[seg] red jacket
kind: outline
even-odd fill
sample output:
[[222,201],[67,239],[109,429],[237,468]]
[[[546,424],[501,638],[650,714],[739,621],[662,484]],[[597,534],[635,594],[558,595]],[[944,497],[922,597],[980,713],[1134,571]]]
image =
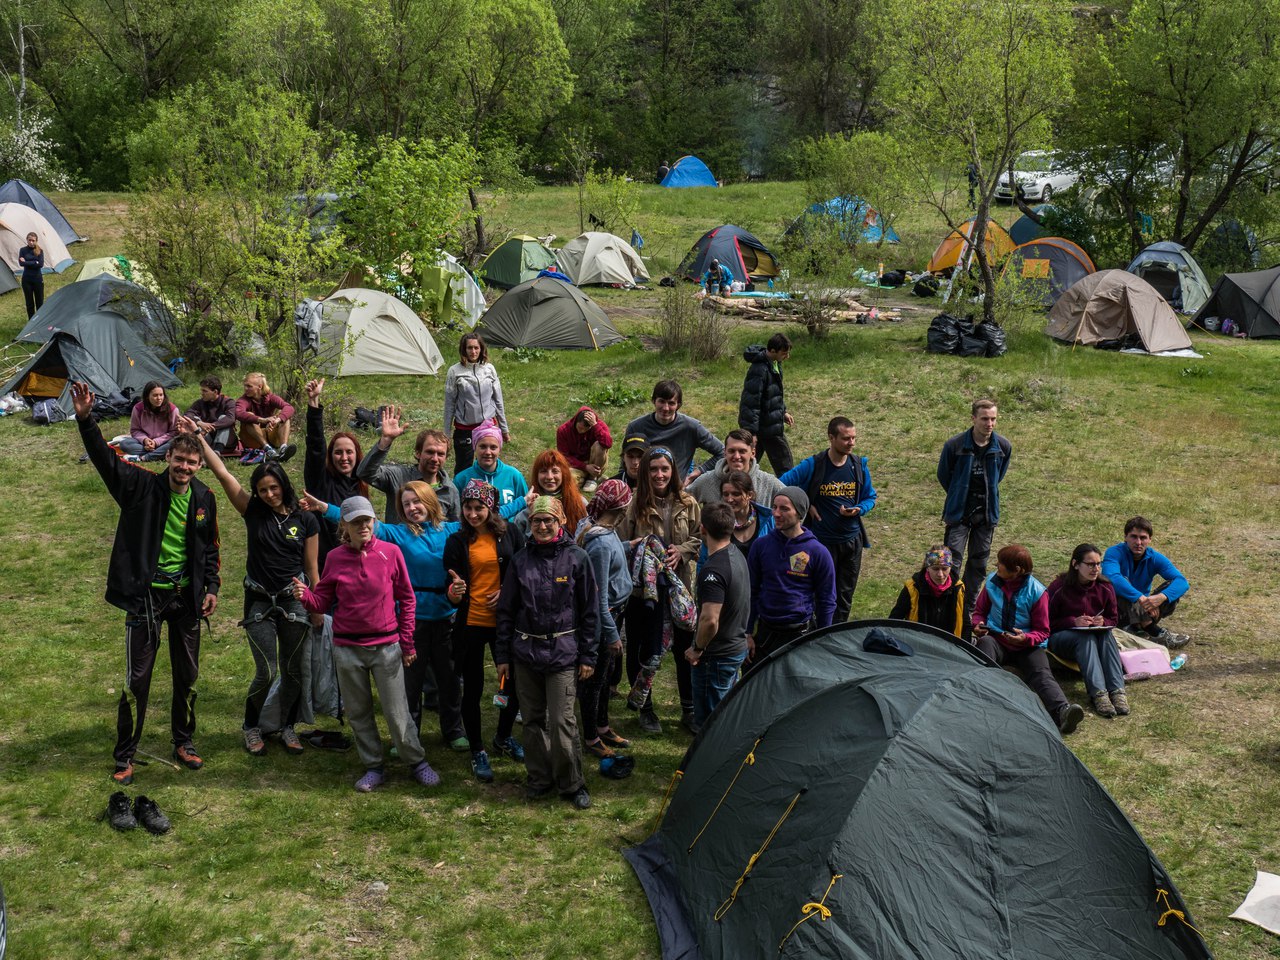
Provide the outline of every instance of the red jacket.
[[580,433],[575,426],[577,415],[589,410],[596,413],[590,406],[582,406],[575,415],[557,428],[556,437],[556,449],[563,455],[572,467],[580,470],[584,469],[593,444],[598,442],[604,449],[612,447],[612,439],[608,426],[598,413],[595,425],[584,433]]

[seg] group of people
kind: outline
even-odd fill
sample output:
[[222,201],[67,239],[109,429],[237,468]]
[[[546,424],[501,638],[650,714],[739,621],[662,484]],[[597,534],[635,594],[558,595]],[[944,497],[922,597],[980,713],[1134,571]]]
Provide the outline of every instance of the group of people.
[[[613,700],[625,698],[644,733],[662,733],[651,689],[668,651],[673,651],[682,725],[696,734],[740,676],[806,632],[848,618],[869,538],[864,520],[878,502],[866,456],[856,455],[857,426],[843,415],[829,419],[826,448],[795,463],[784,431],[794,423],[786,405],[782,368],[792,346],[784,334],[749,348],[737,426],[721,439],[684,411],[681,384],[665,378],[653,386],[652,411],[629,422],[620,437],[620,465],[610,474],[614,435],[598,411],[583,405],[556,430],[556,446],[537,454],[526,474],[501,459],[510,436],[499,378],[480,335],[468,333],[446,378],[444,428],[417,432],[412,464],[391,463],[387,455],[407,428],[398,406],[383,408],[376,442],[366,454],[356,433],[325,434],[322,379],[307,383],[304,488],[296,489],[285,469],[292,409],[252,373],[240,402],[223,397],[216,377],[202,380],[200,400],[180,416],[158,385],[145,391],[134,417],[167,425],[141,455],[168,461],[160,474],[132,465],[109,447],[91,418],[93,395],[80,383],[71,391],[86,454],[123,510],[108,571],[107,600],[125,610],[128,682],[119,702],[114,780],[131,783],[162,623],[168,623],[174,690],[172,726],[175,757],[190,769],[204,764],[193,742],[201,622],[215,611],[221,580],[216,497],[195,475],[206,464],[247,528],[243,625],[254,663],[242,724],[245,750],[256,756],[268,750],[261,717],[269,692],[278,679],[279,741],[288,754],[303,751],[298,732],[307,637],[330,637],[334,670],[363,770],[355,788],[366,793],[383,785],[388,773],[372,697],[375,686],[395,753],[420,785],[440,782],[424,748],[423,721],[434,713],[443,745],[468,754],[476,781],[492,782],[496,758],[523,764],[530,797],[556,793],[581,810],[592,805],[582,768],[585,755],[620,777],[629,771],[628,741],[612,724]],[[1066,700],[1051,673],[1046,650],[1079,664],[1095,711],[1108,717],[1129,712],[1112,627],[1138,630],[1171,647],[1187,641],[1162,626],[1188,585],[1172,563],[1150,547],[1151,524],[1139,516],[1128,523],[1125,542],[1103,553],[1088,543],[1076,548],[1068,570],[1046,589],[1033,575],[1030,553],[1017,543],[999,549],[995,573],[986,570],[1012,445],[996,432],[996,403],[979,399],[969,429],[945,442],[936,473],[945,493],[943,536],[902,590],[891,617],[932,624],[1020,671],[1065,734],[1076,727],[1083,711]],[[248,442],[275,453],[256,461],[246,489],[223,460]],[[500,709],[491,741],[482,724],[487,654],[495,665]],[[371,488],[387,495],[382,522],[369,498]],[[445,469],[451,441],[458,472]]]

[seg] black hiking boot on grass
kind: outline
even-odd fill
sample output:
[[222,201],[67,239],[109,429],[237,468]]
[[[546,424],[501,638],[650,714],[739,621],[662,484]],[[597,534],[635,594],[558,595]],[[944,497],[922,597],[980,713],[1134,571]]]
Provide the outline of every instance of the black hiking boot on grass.
[[138,824],[128,797],[123,791],[117,791],[110,796],[107,809],[102,816],[114,829],[123,832],[135,829]]
[[144,828],[153,835],[161,835],[168,832],[171,828],[171,823],[155,802],[143,795],[136,797],[134,805],[134,813],[137,822],[141,823]]

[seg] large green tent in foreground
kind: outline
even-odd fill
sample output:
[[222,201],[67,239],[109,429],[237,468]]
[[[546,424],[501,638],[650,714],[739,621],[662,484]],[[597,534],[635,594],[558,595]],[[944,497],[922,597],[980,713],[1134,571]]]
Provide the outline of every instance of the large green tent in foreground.
[[[626,852],[645,889],[657,920],[664,960],[760,957],[828,957],[846,960],[1028,960],[1072,960],[1084,956],[1149,960],[1210,957],[1168,875],[1113,799],[1066,747],[1037,697],[1015,676],[997,667],[972,647],[931,628],[899,621],[860,621],[817,630],[770,656],[731,691],[687,751],[665,816],[652,838]],[[884,635],[912,649],[912,656],[866,651],[864,642]]]

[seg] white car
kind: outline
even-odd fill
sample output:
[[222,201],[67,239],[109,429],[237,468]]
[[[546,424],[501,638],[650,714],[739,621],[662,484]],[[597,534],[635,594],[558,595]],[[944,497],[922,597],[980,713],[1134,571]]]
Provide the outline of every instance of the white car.
[[[1055,195],[1075,185],[1079,176],[1077,172],[1066,169],[1059,165],[1056,153],[1049,151],[1034,150],[1021,153],[1014,165],[1014,181],[1021,187],[1024,199],[1047,202]],[[1013,201],[1015,193],[1006,170],[999,178],[995,194],[996,199]]]

